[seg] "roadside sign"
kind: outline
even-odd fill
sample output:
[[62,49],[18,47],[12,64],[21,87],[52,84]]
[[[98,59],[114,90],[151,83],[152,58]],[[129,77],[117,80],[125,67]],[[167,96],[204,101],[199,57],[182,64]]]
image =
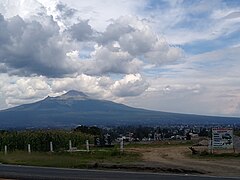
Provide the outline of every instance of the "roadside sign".
[[212,149],[233,149],[233,129],[231,128],[213,128],[212,131]]

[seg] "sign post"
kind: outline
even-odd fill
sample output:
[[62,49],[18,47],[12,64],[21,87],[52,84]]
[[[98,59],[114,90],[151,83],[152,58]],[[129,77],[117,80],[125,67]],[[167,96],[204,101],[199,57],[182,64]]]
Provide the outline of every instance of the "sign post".
[[230,150],[232,149],[233,151],[233,129],[231,128],[213,128],[212,131],[212,149],[215,150],[222,150],[220,149],[224,150],[225,149]]

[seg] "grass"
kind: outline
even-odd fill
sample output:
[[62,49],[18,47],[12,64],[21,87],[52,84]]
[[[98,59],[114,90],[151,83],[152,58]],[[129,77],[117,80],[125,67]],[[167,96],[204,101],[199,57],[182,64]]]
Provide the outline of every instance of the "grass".
[[185,154],[189,157],[197,159],[206,159],[210,160],[219,159],[225,159],[225,158],[229,159],[234,158],[234,159],[236,158],[240,158],[240,153],[214,153],[215,154],[210,153],[207,151],[203,151],[198,154],[193,155],[191,154]]
[[52,153],[44,152],[33,152],[30,154],[24,151],[18,151],[10,152],[5,156],[2,152],[0,155],[0,163],[11,164],[27,165],[38,166],[54,167],[73,168],[90,168],[97,164],[106,163],[118,164],[123,163],[128,163],[137,162],[141,161],[141,157],[138,153],[128,152],[121,153],[115,149],[107,149],[109,150],[100,151],[80,152],[71,152],[73,153],[63,152]]

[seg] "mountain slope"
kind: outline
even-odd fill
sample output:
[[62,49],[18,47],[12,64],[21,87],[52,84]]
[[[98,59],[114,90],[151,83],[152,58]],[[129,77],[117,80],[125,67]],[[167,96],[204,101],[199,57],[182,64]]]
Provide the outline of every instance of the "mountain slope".
[[153,111],[135,108],[109,101],[93,99],[81,92],[75,91],[70,91],[63,95],[56,97],[48,97],[43,100],[33,103],[27,104],[1,111],[0,112],[0,128],[35,127],[61,127],[65,126],[70,127],[80,124],[89,125],[145,125],[174,124],[178,124],[182,123],[187,124],[207,124],[216,123],[227,124],[240,123],[240,118],[222,117],[207,116],[191,115],[172,113]]

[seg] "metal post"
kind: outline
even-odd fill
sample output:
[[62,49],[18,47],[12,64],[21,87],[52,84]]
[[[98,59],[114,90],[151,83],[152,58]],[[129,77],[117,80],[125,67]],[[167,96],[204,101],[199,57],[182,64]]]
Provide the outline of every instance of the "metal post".
[[72,143],[70,139],[69,142],[69,150],[72,151]]
[[53,144],[54,143],[50,142],[50,152],[53,152]]
[[31,146],[32,145],[28,144],[28,153],[31,153]]
[[86,140],[86,149],[88,153],[89,151],[89,142],[90,141]]
[[5,145],[4,148],[5,152],[4,150],[6,156],[7,152],[7,145]]

